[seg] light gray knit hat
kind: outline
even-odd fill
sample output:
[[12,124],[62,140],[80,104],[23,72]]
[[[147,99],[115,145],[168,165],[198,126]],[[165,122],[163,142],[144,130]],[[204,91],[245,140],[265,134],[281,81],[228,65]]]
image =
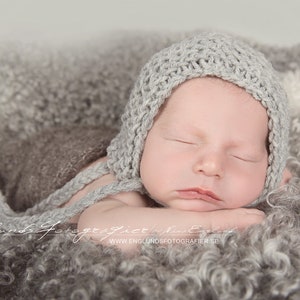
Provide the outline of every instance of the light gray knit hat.
[[[0,193],[0,229],[19,232],[29,228],[31,232],[38,232],[46,228],[66,221],[89,206],[110,195],[126,191],[144,191],[139,172],[140,161],[146,137],[160,108],[176,87],[187,80],[198,77],[213,76],[221,78],[242,87],[265,107],[269,118],[269,164],[264,189],[261,195],[252,205],[256,205],[264,199],[268,193],[279,185],[283,171],[285,167],[288,150],[289,117],[286,95],[276,74],[271,65],[260,52],[253,49],[245,43],[233,37],[217,33],[203,33],[173,45],[155,54],[152,58],[144,67],[134,87],[122,118],[122,125],[119,133],[108,148],[108,161],[96,164],[84,170],[64,186],[39,203],[23,213],[13,212],[7,204],[4,197]],[[70,206],[60,207],[63,203],[67,202],[72,196],[87,184],[99,177],[110,172],[114,173],[117,179],[114,183],[102,187],[88,194]]]
[[122,127],[120,132],[108,148],[109,166],[119,180],[134,178],[139,178],[139,166],[146,136],[153,123],[154,118],[162,105],[177,86],[189,79],[198,77],[213,76],[221,78],[243,88],[262,104],[266,108],[269,119],[269,165],[263,193],[253,205],[261,201],[268,193],[279,185],[282,172],[285,167],[288,150],[288,139],[289,129],[288,104],[285,92],[272,66],[262,54],[238,39],[219,33],[204,33],[175,44],[154,55],[150,61],[143,68],[134,88],[122,119]]

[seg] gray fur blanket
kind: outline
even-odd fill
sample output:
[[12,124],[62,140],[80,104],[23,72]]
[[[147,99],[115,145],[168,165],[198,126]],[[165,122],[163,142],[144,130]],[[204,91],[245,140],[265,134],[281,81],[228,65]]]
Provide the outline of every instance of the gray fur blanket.
[[[0,299],[294,299],[300,299],[300,180],[296,178],[300,176],[300,138],[300,45],[289,47],[279,47],[248,42],[263,51],[280,73],[291,103],[292,111],[290,142],[290,153],[294,158],[289,163],[295,178],[289,185],[273,193],[268,200],[273,205],[264,207],[267,217],[263,224],[252,227],[243,232],[227,232],[201,235],[195,245],[181,243],[164,246],[142,243],[139,255],[126,259],[116,248],[97,245],[85,240],[70,226],[49,229],[36,234],[30,233],[30,227],[19,233],[0,232]],[[0,187],[10,205],[16,210],[23,210],[60,187],[88,163],[105,154],[105,148],[118,129],[120,122],[120,115],[127,100],[134,81],[141,67],[154,52],[192,33],[161,33],[149,32],[131,33],[127,32],[72,46],[54,47],[12,42],[0,42]]]

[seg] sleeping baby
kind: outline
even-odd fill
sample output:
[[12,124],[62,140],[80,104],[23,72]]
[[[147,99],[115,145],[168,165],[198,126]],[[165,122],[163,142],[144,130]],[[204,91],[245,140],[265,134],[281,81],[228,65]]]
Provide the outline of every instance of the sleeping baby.
[[[98,243],[111,244],[107,236],[130,240],[137,239],[142,240],[154,234],[172,235],[170,228],[176,231],[176,238],[194,239],[199,234],[199,230],[212,231],[241,230],[264,221],[264,213],[256,208],[271,191],[288,182],[291,176],[286,166],[289,126],[288,105],[285,93],[271,65],[262,54],[235,38],[217,33],[203,33],[173,45],[155,54],[141,71],[124,112],[120,131],[107,148],[107,156],[100,158],[76,176],[75,183],[80,179],[87,178],[82,186],[70,182],[60,190],[32,208],[29,216],[7,217],[7,223],[13,220],[20,226],[33,222],[68,222],[77,223],[78,232]],[[138,243],[128,242],[117,245],[122,251],[132,254],[138,249]]]
[[[228,230],[234,228],[242,229],[262,221],[265,213],[253,207],[263,199],[271,189],[287,182],[291,176],[285,166],[288,126],[287,102],[278,82],[275,78],[271,66],[263,59],[262,55],[242,44],[223,36],[213,35],[201,35],[168,48],[154,56],[143,70],[132,94],[123,118],[123,126],[120,133],[112,143],[108,150],[108,157],[98,160],[107,163],[112,172],[97,179],[72,197],[67,205],[72,204],[98,188],[130,177],[140,179],[145,192],[123,192],[107,196],[71,220],[78,223],[79,232],[85,231],[89,237],[96,241],[105,243],[110,241],[103,237],[101,229],[117,227],[122,228],[153,228],[159,232],[165,232],[174,225],[184,238],[194,236],[189,231],[195,224],[205,230]],[[145,238],[149,231],[130,233],[130,229],[127,234],[122,234],[123,238]],[[118,246],[126,250],[133,248],[137,245],[127,243]],[[88,228],[99,229],[84,231]]]

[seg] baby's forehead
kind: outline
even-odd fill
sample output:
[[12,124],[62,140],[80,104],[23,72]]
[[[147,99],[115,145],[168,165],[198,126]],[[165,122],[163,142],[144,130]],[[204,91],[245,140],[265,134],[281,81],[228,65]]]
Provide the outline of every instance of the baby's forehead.
[[176,87],[172,90],[171,95],[172,95],[178,90],[183,88],[187,89],[194,88],[198,86],[202,87],[203,88],[211,88],[214,86],[229,91],[233,93],[239,93],[243,94],[247,93],[250,97],[254,98],[251,94],[247,92],[245,88],[243,88],[232,82],[226,80],[219,77],[213,76],[206,76],[204,77],[196,77],[185,81]]
[[[235,97],[238,97],[242,104],[246,102],[250,105],[258,105],[266,109],[261,102],[254,98],[252,94],[248,93],[245,89],[241,87],[236,84],[218,77],[212,76],[207,76],[203,77],[198,77],[187,80],[177,86],[171,91],[170,96],[166,98],[159,112],[160,113],[167,108],[171,111],[174,106],[174,99],[177,100],[177,98],[182,98],[184,99],[189,96],[199,94],[199,97],[209,91],[216,90],[220,93],[219,97],[222,98],[223,94],[221,93],[231,94]],[[209,98],[204,105],[209,104]]]
[[180,123],[184,122],[197,124],[202,126],[206,125],[223,126],[229,126],[234,123],[238,130],[244,124],[248,124],[252,122],[259,124],[264,127],[267,127],[268,121],[268,117],[267,112],[264,106],[250,94],[236,85],[218,78],[199,78],[189,80],[179,86],[171,95],[155,119],[155,123],[159,123],[162,127],[175,127]]

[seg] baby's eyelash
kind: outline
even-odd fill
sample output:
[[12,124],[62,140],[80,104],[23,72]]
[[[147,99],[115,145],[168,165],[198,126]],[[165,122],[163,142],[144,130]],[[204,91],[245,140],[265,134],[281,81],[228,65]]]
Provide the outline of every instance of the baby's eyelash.
[[174,139],[174,141],[186,144],[192,144],[190,145],[194,144],[196,144],[189,141],[180,139]]
[[188,145],[195,145],[195,142],[190,141],[185,139],[177,138],[167,138],[165,139],[173,142],[176,142]]
[[233,157],[241,161],[246,162],[253,163],[257,162],[255,159],[243,157],[243,156],[236,155],[232,155]]

